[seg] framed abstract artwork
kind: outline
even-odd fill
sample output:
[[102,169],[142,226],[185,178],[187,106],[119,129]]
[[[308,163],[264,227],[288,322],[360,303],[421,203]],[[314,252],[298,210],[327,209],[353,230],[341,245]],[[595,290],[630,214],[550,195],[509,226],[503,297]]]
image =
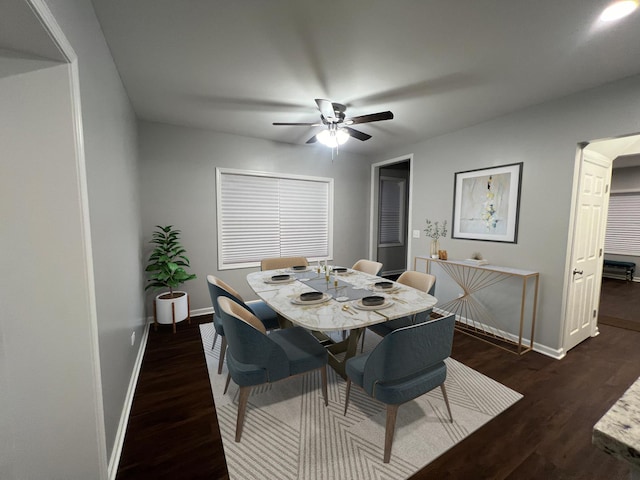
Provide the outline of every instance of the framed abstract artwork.
[[454,203],[452,229],[452,238],[517,243],[518,221],[523,162],[512,164],[455,173],[454,190]]

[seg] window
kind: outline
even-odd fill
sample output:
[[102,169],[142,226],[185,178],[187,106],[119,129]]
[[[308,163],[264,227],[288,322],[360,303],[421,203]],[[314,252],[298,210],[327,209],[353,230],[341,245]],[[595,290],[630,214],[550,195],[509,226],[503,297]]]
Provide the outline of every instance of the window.
[[632,192],[634,193],[616,194],[612,193],[610,197],[609,208],[605,241],[605,253],[625,255],[640,256],[640,192]]
[[218,269],[226,269],[258,266],[262,258],[288,256],[304,256],[311,260],[332,257],[333,179],[327,178],[272,174],[217,168],[216,173],[218,233]]
[[401,178],[380,176],[379,193],[379,247],[401,246],[404,245],[405,219],[405,187],[406,183],[405,179]]

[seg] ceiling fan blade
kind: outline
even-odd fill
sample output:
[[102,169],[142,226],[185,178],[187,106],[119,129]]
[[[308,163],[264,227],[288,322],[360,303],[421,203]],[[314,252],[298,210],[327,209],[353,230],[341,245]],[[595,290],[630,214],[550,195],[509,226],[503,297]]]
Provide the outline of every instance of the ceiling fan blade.
[[344,113],[346,110],[346,106],[343,104],[332,102],[332,108],[334,112]]
[[306,144],[310,144],[318,142],[317,141],[316,135],[313,135],[310,139],[306,141]]
[[349,135],[359,140],[364,141],[365,141],[371,138],[371,135],[365,133],[358,130],[356,130],[350,127],[343,127],[344,129],[348,131]]
[[318,123],[291,123],[275,122],[271,125],[280,126],[321,126],[324,124]]
[[314,99],[323,117],[329,121],[335,119],[335,114],[333,104],[329,100],[323,99]]
[[365,115],[349,118],[345,120],[345,123],[349,125],[353,124],[357,124],[373,122],[393,119],[395,117],[391,111],[385,111],[372,114]]

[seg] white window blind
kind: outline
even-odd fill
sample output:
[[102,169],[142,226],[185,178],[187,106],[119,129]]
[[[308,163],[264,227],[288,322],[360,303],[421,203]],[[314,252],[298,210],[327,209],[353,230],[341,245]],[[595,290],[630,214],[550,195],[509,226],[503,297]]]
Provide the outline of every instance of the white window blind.
[[313,177],[292,176],[224,169],[217,169],[218,256],[219,269],[239,268],[259,265],[262,258],[288,256],[304,256],[311,259],[332,257],[331,227],[332,223],[333,179]]
[[605,253],[627,255],[640,256],[640,192],[636,192],[625,194],[611,194],[609,204],[609,208],[606,233],[605,238]]

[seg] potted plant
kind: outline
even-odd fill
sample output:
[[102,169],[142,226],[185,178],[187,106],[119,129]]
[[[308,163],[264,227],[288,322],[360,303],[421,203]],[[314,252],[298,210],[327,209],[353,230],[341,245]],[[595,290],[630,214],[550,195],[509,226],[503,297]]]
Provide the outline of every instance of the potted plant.
[[432,238],[430,246],[430,256],[435,259],[439,258],[439,237],[445,237],[447,233],[447,220],[443,221],[441,225],[439,221],[433,222],[426,218],[426,228],[424,229],[425,235]]
[[197,275],[187,273],[184,267],[190,267],[189,260],[186,256],[186,251],[180,243],[180,237],[181,231],[174,229],[172,225],[166,226],[157,225],[150,242],[155,246],[149,257],[148,263],[145,270],[149,275],[148,283],[145,289],[169,288],[169,292],[165,292],[156,296],[154,300],[154,326],[157,330],[157,324],[173,324],[173,330],[175,334],[177,322],[188,319],[190,324],[189,302],[188,295],[185,291],[174,290],[186,281],[195,279]]

